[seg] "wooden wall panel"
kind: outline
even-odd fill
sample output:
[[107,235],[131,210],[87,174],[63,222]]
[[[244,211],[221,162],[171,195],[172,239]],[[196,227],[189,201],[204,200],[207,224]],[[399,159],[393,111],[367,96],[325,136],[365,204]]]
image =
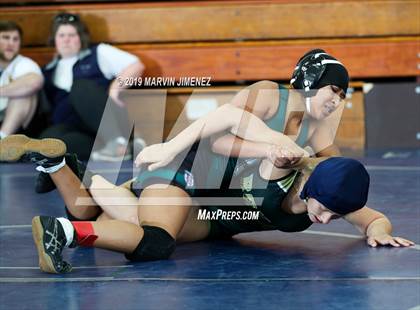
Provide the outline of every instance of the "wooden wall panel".
[[[86,0],[21,0],[0,0],[0,5],[5,6],[14,7],[18,5],[38,4],[42,1],[42,4],[47,5],[54,5],[63,4],[70,5],[81,4],[86,3]],[[199,2],[201,5],[204,2],[211,2],[214,4],[226,2],[226,0],[185,0],[181,1],[176,1],[177,6],[189,5],[193,2]],[[114,3],[127,2],[127,0],[89,0],[90,3],[94,2],[100,4],[110,4]],[[289,3],[293,0],[261,0],[258,2],[268,4],[277,3]],[[229,0],[230,3],[235,4],[244,4],[255,3],[255,0]],[[320,0],[295,0],[292,2],[299,3],[313,3],[320,2]],[[168,2],[164,0],[154,0],[155,4],[159,2],[163,3],[165,5],[174,5],[173,2]],[[340,2],[353,2],[356,0],[340,0]],[[325,0],[322,2],[336,2],[336,0]],[[391,0],[370,0],[373,1],[393,1]],[[142,2],[144,6],[148,0],[145,1],[137,1]]]
[[361,89],[358,89],[349,97],[345,100],[343,113],[341,121],[337,131],[335,142],[340,148],[347,148],[355,150],[360,150],[364,149],[365,145],[366,135],[365,122],[365,116],[364,95]]
[[[176,134],[189,125],[192,121],[187,118],[185,107],[188,100],[195,99],[208,99],[215,100],[219,106],[228,102],[242,87],[233,87],[228,89],[224,88],[210,88],[195,90],[188,88],[181,89],[177,88],[168,89],[168,91],[160,94],[166,94],[166,98],[162,97],[165,101],[163,106],[160,104],[164,101],[143,94],[149,90],[129,90],[129,96],[122,95],[128,107],[130,119],[136,121],[136,132],[142,136],[149,144],[157,141],[161,141],[162,137],[167,137],[173,129]],[[192,91],[196,92],[192,97]],[[164,127],[162,131],[162,124]]]
[[356,150],[360,150],[364,149],[365,145],[365,124],[363,120],[342,120],[338,129],[336,137],[335,144],[340,148],[344,148]]
[[[418,63],[420,50],[419,37],[405,37],[399,38],[365,39],[281,41],[237,43],[199,44],[119,45],[119,47],[139,56],[146,65],[146,76],[176,77],[197,76],[210,76],[213,82],[222,81],[251,80],[271,79],[276,80],[288,80],[298,59],[309,49],[319,47],[334,55],[344,63],[348,69],[352,79],[357,79],[381,77],[406,77],[419,75]],[[22,52],[44,66],[52,58],[53,50],[45,48],[26,48]]]
[[[149,144],[161,141],[162,137],[167,137],[173,128],[176,134],[189,125],[192,121],[187,118],[184,109],[185,105],[190,98],[191,93],[191,89],[179,90],[173,91],[169,89],[166,100],[166,107],[163,121],[162,109],[152,104],[147,107],[141,106],[134,100],[128,103],[131,118],[136,120],[136,130]],[[346,100],[342,118],[336,136],[335,143],[342,148],[350,148],[356,150],[363,149],[365,144],[364,103],[364,95],[360,89],[353,93],[352,97]],[[236,88],[228,91],[221,88],[200,90],[201,94],[210,96],[217,101],[219,106],[227,102],[240,88]]]
[[360,88],[351,94],[348,94],[347,98],[345,99],[343,112],[342,117],[344,119],[354,119],[363,120],[365,116],[364,101],[364,95]]
[[254,1],[192,2],[146,3],[57,5],[53,6],[4,8],[0,13],[0,20],[9,19],[18,22],[25,30],[25,43],[30,46],[40,46],[45,45],[51,19],[58,12],[65,10],[81,14],[91,30],[93,41],[97,42],[126,43],[151,42],[181,42],[206,41],[287,39],[306,38],[361,37],[416,35],[420,33],[418,0],[403,0],[385,1],[342,1],[316,2]]

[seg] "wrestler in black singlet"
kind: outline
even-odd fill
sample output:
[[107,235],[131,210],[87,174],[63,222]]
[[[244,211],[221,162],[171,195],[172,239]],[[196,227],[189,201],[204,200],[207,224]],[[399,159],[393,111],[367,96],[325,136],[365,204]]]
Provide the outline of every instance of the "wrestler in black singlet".
[[138,177],[131,185],[132,190],[138,197],[141,193],[142,189],[151,184],[171,184],[184,190],[194,199],[205,197],[240,198],[238,204],[200,206],[209,211],[215,211],[219,209],[226,211],[260,211],[258,220],[224,219],[211,220],[211,226],[209,238],[220,238],[229,237],[238,233],[245,232],[268,230],[279,230],[287,232],[301,231],[307,229],[312,223],[306,214],[289,214],[281,209],[281,205],[293,184],[298,178],[300,172],[294,171],[279,179],[267,181],[261,178],[259,171],[260,159],[226,157],[211,152],[209,139],[203,139],[193,145],[191,149],[181,154],[169,165],[151,172],[146,170],[141,171]]

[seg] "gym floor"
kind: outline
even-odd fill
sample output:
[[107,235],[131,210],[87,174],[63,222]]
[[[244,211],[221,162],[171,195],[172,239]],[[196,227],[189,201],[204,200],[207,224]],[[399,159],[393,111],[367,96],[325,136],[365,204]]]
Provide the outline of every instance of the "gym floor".
[[[63,256],[75,266],[73,272],[65,275],[50,275],[39,271],[37,254],[33,243],[30,224],[34,215],[64,216],[63,203],[57,192],[39,195],[33,191],[36,172],[33,166],[28,164],[2,164],[0,168],[0,301],[2,309],[210,309],[389,309],[420,309],[420,245],[409,248],[369,248],[356,230],[341,219],[326,225],[314,224],[307,232],[290,234],[276,231],[241,234],[228,241],[206,242],[179,245],[169,260],[134,264],[126,260],[122,254],[98,249],[66,249]],[[392,221],[395,234],[420,244],[420,153],[413,153],[403,158],[384,159],[377,154],[361,159],[371,173],[371,188],[368,206],[386,214]],[[124,165],[119,180],[127,179],[130,174],[129,165]],[[98,166],[106,175],[113,167],[103,164]]]

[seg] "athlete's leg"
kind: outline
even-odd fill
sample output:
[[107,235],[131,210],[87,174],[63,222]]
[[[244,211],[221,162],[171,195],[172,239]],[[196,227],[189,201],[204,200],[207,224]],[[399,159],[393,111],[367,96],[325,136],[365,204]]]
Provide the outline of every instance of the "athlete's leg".
[[108,181],[100,175],[96,175],[92,177],[92,182],[89,191],[92,197],[109,218],[130,222],[139,225],[138,216],[138,206],[139,204],[138,199],[130,190],[123,186],[116,186]]
[[[150,186],[143,190],[139,200],[138,215],[138,220],[141,226],[149,226],[160,227],[170,234],[173,238],[180,242],[191,242],[201,240],[207,237],[210,227],[208,221],[198,220],[198,207],[191,207],[191,199],[186,192],[179,188],[174,186],[163,185],[168,188],[162,189],[162,185],[158,184]],[[97,247],[114,250],[126,253],[131,253],[133,249],[129,245],[128,248],[124,239],[134,240],[127,235],[121,239],[113,237],[114,227],[121,230],[120,221],[115,221],[91,222],[98,237],[93,246]],[[167,205],[158,205],[159,201],[166,202]],[[114,226],[108,225],[107,222],[112,222]]]
[[100,207],[95,203],[90,194],[82,184],[78,177],[66,164],[65,166],[55,172],[50,174],[51,179],[52,179],[65,203],[68,212],[74,217],[80,220],[87,220],[96,217],[101,211]]
[[[138,205],[138,198],[129,190],[130,186],[131,180],[119,186],[114,185],[99,175],[95,175],[92,179],[92,184],[90,190],[91,195],[97,204],[99,205],[103,212],[97,221],[107,219],[114,219],[126,221],[136,224],[139,224],[137,204]],[[206,238],[209,232],[210,222],[205,220],[198,220],[198,213],[199,207],[191,207],[184,225],[178,235],[177,242],[189,242],[198,241]]]
[[33,237],[39,256],[39,265],[42,271],[50,273],[63,273],[70,272],[72,268],[70,264],[64,261],[62,257],[62,252],[65,246],[69,246],[73,247],[77,245],[84,246],[94,246],[125,253],[129,253],[135,250],[143,236],[143,229],[134,224],[126,222],[114,220],[108,220],[96,222],[71,222],[63,218],[58,219],[46,216],[38,216],[33,218],[32,223],[32,229]]
[[101,221],[112,220],[114,219],[110,217],[106,212],[102,212],[97,218],[96,221]]
[[[57,219],[50,217],[34,217],[33,222],[33,235],[38,251],[41,269],[46,272],[59,273],[71,271],[71,266],[62,260],[61,253],[65,245],[69,245],[76,239],[76,244],[83,246],[92,246],[126,253],[129,260],[140,261],[163,259],[168,258],[175,248],[175,240],[183,227],[190,211],[191,199],[186,192],[176,186],[158,185],[153,185],[144,189],[140,197],[138,210],[140,226],[127,222],[115,220],[109,220],[94,222],[70,222],[65,219]],[[166,205],[158,205],[160,200]]]
[[165,229],[175,240],[184,225],[190,211],[192,203],[191,198],[185,191],[178,187],[170,185],[154,184],[144,189],[141,194],[139,200],[138,217],[140,226],[156,226]]
[[198,215],[199,207],[195,206],[191,208],[188,217],[181,231],[178,236],[177,241],[179,243],[183,243],[199,241],[205,239],[209,235],[210,229],[210,220],[202,220],[198,219]]
[[[90,219],[98,214],[100,211],[99,207],[95,204],[87,190],[81,186],[81,182],[74,172],[65,164],[64,157],[72,158],[66,155],[66,145],[61,140],[48,138],[44,139],[33,139],[23,135],[12,135],[0,140],[0,160],[7,161],[16,161],[20,160],[33,162],[38,165],[37,169],[49,174],[59,191],[65,202],[70,214],[79,219]],[[83,207],[78,202],[79,197],[87,200]]]

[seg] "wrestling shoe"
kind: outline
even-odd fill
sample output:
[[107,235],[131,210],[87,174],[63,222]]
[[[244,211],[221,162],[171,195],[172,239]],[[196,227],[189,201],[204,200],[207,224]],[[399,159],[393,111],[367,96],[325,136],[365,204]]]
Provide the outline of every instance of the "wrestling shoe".
[[69,273],[72,269],[72,265],[62,259],[62,252],[65,246],[67,240],[62,225],[56,218],[48,216],[37,216],[32,219],[32,228],[33,238],[38,252],[39,260],[39,266],[42,271],[48,273]]
[[51,138],[41,139],[33,139],[23,135],[10,135],[5,138],[0,140],[0,161],[15,162],[15,161],[26,162],[31,162],[43,167],[46,168],[57,165],[62,162],[64,154],[66,153],[66,146],[64,142],[60,140]]
[[[83,183],[86,188],[90,187],[91,178],[94,174],[86,169],[86,165],[77,159],[77,154],[66,154],[64,157],[67,165],[75,174],[79,179],[80,181],[84,182],[84,176],[86,173],[86,182]],[[40,172],[36,180],[35,187],[35,193],[47,193],[57,188],[56,187],[49,174],[44,172]]]

